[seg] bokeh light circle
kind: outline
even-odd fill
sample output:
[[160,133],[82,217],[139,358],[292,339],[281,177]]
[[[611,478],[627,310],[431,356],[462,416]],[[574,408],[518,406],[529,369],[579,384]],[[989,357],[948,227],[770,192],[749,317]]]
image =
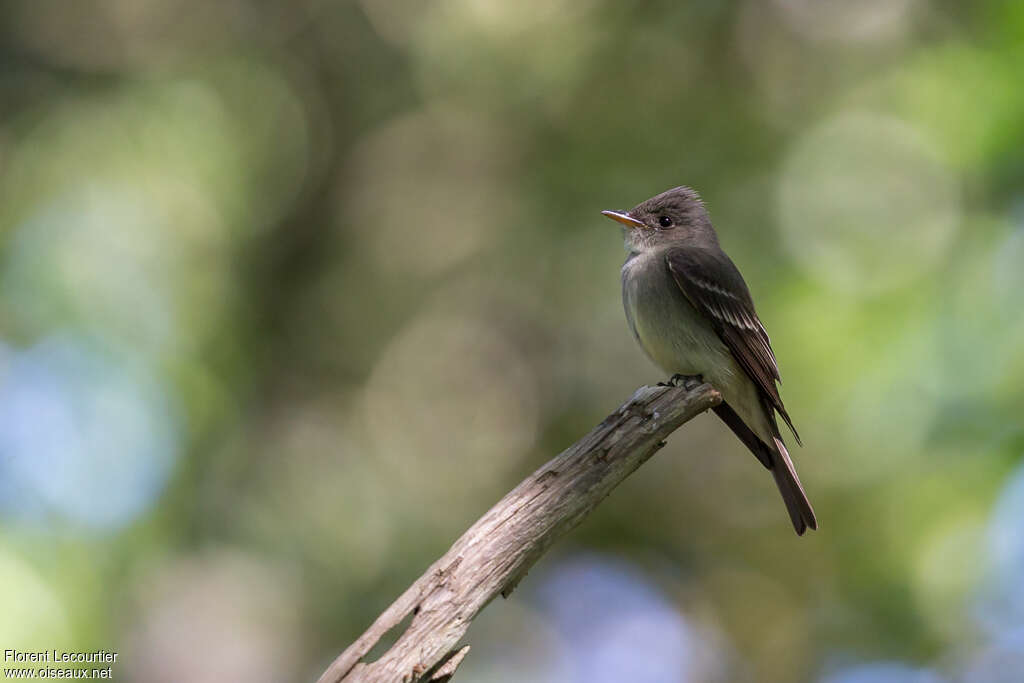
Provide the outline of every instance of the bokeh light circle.
[[351,179],[343,200],[340,219],[382,271],[390,274],[433,275],[463,261],[495,239],[504,226],[514,225],[518,214],[515,189],[508,184],[503,170],[516,151],[507,147],[504,134],[485,120],[450,107],[438,105],[388,121],[359,143],[350,159]]
[[162,566],[159,570],[142,576],[136,588],[139,617],[132,631],[123,636],[124,650],[131,653],[124,663],[131,680],[144,680],[156,683],[242,681],[266,683],[297,679],[300,641],[298,632],[296,583],[289,574],[261,558],[253,557],[238,551],[219,549]]
[[569,655],[576,671],[575,680],[605,683],[628,680],[637,683],[657,683],[661,681],[693,681],[705,679],[699,665],[700,653],[707,655],[710,645],[642,571],[621,560],[591,555],[582,555],[562,563],[545,577],[539,591],[541,610],[549,615],[552,624],[567,642]]
[[5,648],[15,647],[23,650],[47,648],[65,640],[71,634],[65,608],[52,588],[32,567],[14,553],[0,547],[0,604],[4,605],[0,613],[0,640]]
[[937,266],[955,237],[962,213],[958,180],[917,130],[901,120],[865,113],[848,113],[828,121],[801,137],[784,163],[778,185],[779,220],[784,242],[793,258],[818,279],[848,293],[872,294],[906,283]]
[[55,336],[24,352],[13,354],[0,391],[0,493],[0,512],[17,519],[49,526],[59,522],[74,528],[116,531],[136,518],[157,501],[178,454],[176,419],[159,385],[143,370],[118,365],[86,341],[70,336]]
[[366,426],[377,455],[416,485],[429,480],[424,494],[446,498],[452,490],[464,490],[468,479],[474,489],[501,476],[525,454],[535,441],[539,417],[537,381],[527,360],[515,346],[478,320],[438,313],[417,318],[383,351],[365,390]]
[[859,0],[855,3],[844,0],[773,0],[788,25],[802,36],[815,41],[835,41],[851,43],[871,42],[902,37],[908,26],[908,20],[918,0]]
[[932,670],[915,667],[898,661],[881,661],[856,665],[836,672],[821,679],[821,683],[947,683],[947,679]]

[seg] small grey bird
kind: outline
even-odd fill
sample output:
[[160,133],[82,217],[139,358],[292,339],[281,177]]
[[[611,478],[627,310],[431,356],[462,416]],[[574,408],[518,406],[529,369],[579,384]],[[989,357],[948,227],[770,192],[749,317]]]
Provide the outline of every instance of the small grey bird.
[[738,269],[721,248],[705,206],[696,192],[688,187],[676,187],[645,201],[628,211],[603,211],[604,215],[623,224],[628,255],[621,272],[624,308],[629,326],[645,353],[661,368],[674,376],[701,376],[721,393],[723,401],[714,411],[768,470],[772,471],[798,536],[808,528],[817,529],[817,522],[780,433],[775,413],[785,421],[799,444],[800,439],[783,404],[776,383],[781,378],[767,332],[756,313],[749,290]]

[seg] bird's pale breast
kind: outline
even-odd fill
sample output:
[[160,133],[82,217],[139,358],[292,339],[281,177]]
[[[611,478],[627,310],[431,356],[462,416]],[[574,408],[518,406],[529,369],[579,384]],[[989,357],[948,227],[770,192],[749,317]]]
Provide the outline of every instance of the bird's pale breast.
[[657,365],[670,374],[703,375],[717,374],[716,370],[732,364],[731,354],[707,322],[700,319],[699,314],[681,292],[671,276],[662,254],[658,250],[634,255],[627,261],[622,270],[623,300],[626,316],[632,331],[645,352]]
[[770,429],[763,413],[755,386],[741,369],[724,343],[707,320],[703,319],[679,288],[669,270],[660,249],[630,256],[622,269],[623,302],[628,323],[644,352],[668,374],[700,375],[722,393],[723,397],[754,431],[764,439],[770,438]]

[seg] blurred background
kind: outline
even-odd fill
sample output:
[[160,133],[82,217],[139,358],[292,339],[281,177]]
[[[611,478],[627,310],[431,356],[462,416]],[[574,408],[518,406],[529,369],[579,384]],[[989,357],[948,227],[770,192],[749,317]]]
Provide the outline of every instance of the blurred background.
[[617,3],[610,0],[184,0],[37,0],[0,3],[0,649],[116,649],[118,681],[310,681],[468,526],[521,479],[598,423],[639,385],[664,379],[631,340],[620,305],[621,234],[598,211],[625,208],[669,187],[688,183],[703,193],[725,247],[746,276],[777,350],[785,400],[807,444],[793,452],[822,528],[797,539],[770,477],[713,416],[698,417],[539,563],[509,600],[493,602],[466,635],[473,647],[456,681],[937,683],[1021,681],[1024,664],[1024,208],[1024,2],[776,0]]

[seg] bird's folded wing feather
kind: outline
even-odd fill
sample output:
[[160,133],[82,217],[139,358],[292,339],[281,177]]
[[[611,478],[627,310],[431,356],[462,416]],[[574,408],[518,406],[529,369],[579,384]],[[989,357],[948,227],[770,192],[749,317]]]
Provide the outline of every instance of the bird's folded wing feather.
[[670,249],[666,257],[667,265],[677,284],[696,310],[705,315],[743,369],[791,429],[798,443],[800,439],[784,406],[776,384],[780,377],[779,372],[768,334],[756,313],[750,293],[739,271],[722,250],[687,246]]

